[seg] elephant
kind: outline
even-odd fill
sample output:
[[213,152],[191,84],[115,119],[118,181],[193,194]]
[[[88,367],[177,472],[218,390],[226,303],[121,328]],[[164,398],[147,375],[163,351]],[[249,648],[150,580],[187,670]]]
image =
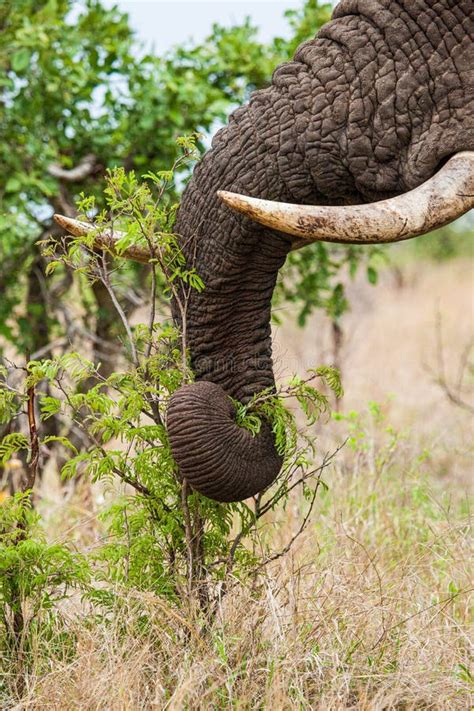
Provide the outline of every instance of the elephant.
[[[176,222],[176,232],[186,261],[202,277],[206,289],[190,293],[186,313],[186,335],[195,381],[176,390],[167,409],[167,426],[172,452],[183,478],[197,491],[220,502],[239,502],[264,490],[277,478],[283,464],[270,425],[264,421],[257,435],[236,424],[234,399],[245,404],[264,389],[274,388],[270,318],[272,297],[278,273],[290,251],[318,240],[358,244],[395,241],[424,234],[459,217],[474,206],[474,0],[340,0],[329,23],[297,49],[293,60],[276,68],[270,87],[253,93],[247,105],[238,108],[214,138],[210,149],[197,165],[183,195]],[[173,319],[182,327],[183,316],[175,301],[172,305]]]

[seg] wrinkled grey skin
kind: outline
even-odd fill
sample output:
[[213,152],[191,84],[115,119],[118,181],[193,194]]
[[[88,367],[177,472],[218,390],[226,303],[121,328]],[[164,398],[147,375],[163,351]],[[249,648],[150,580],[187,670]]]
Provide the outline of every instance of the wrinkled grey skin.
[[277,68],[270,88],[254,93],[249,104],[233,113],[227,126],[215,136],[211,149],[196,168],[182,200],[177,228],[188,263],[195,266],[207,286],[202,294],[193,291],[187,311],[187,341],[198,382],[179,389],[170,402],[167,421],[172,449],[182,474],[196,490],[219,501],[239,501],[266,488],[277,476],[282,465],[268,425],[255,438],[234,423],[234,408],[228,395],[244,403],[260,390],[274,385],[270,325],[271,299],[277,276],[291,245],[289,237],[260,227],[221,204],[215,193],[222,189],[266,199],[309,204],[364,203],[398,195],[422,184],[454,153],[474,149],[474,102],[473,75],[474,0],[341,0],[330,21],[314,39],[299,46],[293,61]]

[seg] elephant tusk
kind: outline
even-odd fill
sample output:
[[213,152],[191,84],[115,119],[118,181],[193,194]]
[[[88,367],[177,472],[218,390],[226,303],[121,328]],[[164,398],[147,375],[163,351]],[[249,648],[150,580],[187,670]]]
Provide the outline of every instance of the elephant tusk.
[[149,250],[145,247],[136,245],[127,247],[124,251],[117,251],[117,242],[124,234],[124,233],[107,229],[102,232],[97,233],[97,227],[88,223],[84,222],[58,214],[54,214],[54,220],[68,232],[74,236],[79,237],[85,236],[93,232],[95,233],[94,240],[94,248],[108,251],[115,256],[125,258],[142,263],[148,263],[152,256]]
[[430,179],[418,187],[397,197],[373,203],[353,206],[303,206],[257,199],[226,191],[219,191],[218,196],[228,206],[265,226],[296,237],[292,249],[297,249],[316,241],[359,244],[396,242],[421,235],[446,225],[464,214],[474,207],[474,151],[465,151],[455,155]]

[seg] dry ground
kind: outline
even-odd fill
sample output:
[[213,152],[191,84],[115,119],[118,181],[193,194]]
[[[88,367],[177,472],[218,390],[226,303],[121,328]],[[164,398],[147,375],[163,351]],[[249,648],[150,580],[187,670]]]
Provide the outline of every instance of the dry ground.
[[[329,491],[321,495],[310,525],[288,555],[278,560],[269,572],[261,595],[244,588],[226,598],[210,638],[200,638],[193,624],[150,595],[141,597],[151,625],[140,633],[132,600],[122,610],[122,624],[130,633],[120,637],[115,626],[85,626],[71,614],[78,641],[75,655],[39,668],[17,709],[137,711],[143,709],[295,709],[380,711],[384,709],[470,709],[472,684],[469,627],[469,593],[472,588],[469,489],[472,470],[473,416],[452,404],[434,380],[437,372],[436,315],[441,313],[448,381],[453,384],[463,350],[474,335],[472,263],[458,259],[441,265],[425,264],[405,266],[401,277],[388,270],[377,289],[358,281],[350,287],[352,310],[342,321],[345,337],[341,360],[346,394],[340,410],[348,418],[328,423],[319,436],[321,451],[351,435],[350,441],[326,475]],[[330,327],[322,317],[313,317],[303,333],[288,322],[277,330],[275,351],[280,375],[332,360]],[[49,498],[51,522],[78,542],[91,540],[90,501],[77,502],[66,512],[56,497]],[[295,500],[283,520],[268,520],[260,535],[270,537],[276,548],[289,540],[301,521],[303,503]]]

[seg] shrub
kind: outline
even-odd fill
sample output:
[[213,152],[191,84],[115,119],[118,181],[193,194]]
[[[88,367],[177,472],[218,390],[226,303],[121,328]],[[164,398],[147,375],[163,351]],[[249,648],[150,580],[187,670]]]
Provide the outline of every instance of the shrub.
[[[122,368],[104,376],[100,363],[91,361],[86,341],[82,350],[29,361],[22,370],[23,383],[11,386],[12,363],[2,371],[0,386],[0,414],[11,430],[4,438],[0,450],[4,463],[23,456],[27,476],[21,492],[2,504],[3,530],[0,565],[4,574],[0,597],[10,647],[18,652],[27,624],[24,608],[26,600],[32,612],[27,619],[51,625],[59,603],[74,589],[79,589],[105,619],[116,613],[125,590],[151,593],[197,618],[204,631],[223,597],[238,582],[255,580],[266,564],[288,550],[307,525],[330,455],[315,465],[315,441],[308,428],[329,410],[328,393],[342,394],[338,374],[333,368],[320,367],[276,390],[258,393],[248,405],[237,404],[237,423],[257,435],[263,418],[271,423],[285,466],[273,487],[246,502],[223,505],[200,495],[180,480],[166,433],[166,403],[178,387],[193,380],[184,336],[167,318],[164,308],[171,295],[182,300],[191,289],[206,289],[198,273],[187,267],[172,228],[177,206],[169,197],[176,169],[194,156],[195,138],[180,139],[182,154],[169,171],[147,174],[141,179],[118,168],[108,174],[105,195],[109,213],[96,214],[94,199],[82,195],[80,206],[85,218],[92,213],[95,223],[87,235],[43,245],[51,279],[57,270],[70,269],[82,290],[99,281],[107,289],[122,327],[123,351]],[[62,449],[62,478],[91,480],[116,491],[100,516],[105,530],[104,542],[86,557],[77,555],[68,545],[47,543],[41,529],[41,522],[32,505],[32,489],[46,449]],[[147,248],[153,256],[149,261],[150,304],[146,322],[132,327],[117,288],[121,268],[126,268],[123,255],[132,249]],[[285,510],[292,494],[300,489],[305,505],[299,529],[281,550],[273,550],[259,534],[258,523],[268,511]],[[97,235],[112,226],[121,232],[112,254],[96,250]],[[59,435],[42,435],[42,429],[54,417]],[[300,406],[306,426],[297,427],[294,402]],[[323,392],[314,387],[317,380],[324,384]],[[117,483],[124,485],[118,495]],[[186,304],[179,302],[184,315]]]

